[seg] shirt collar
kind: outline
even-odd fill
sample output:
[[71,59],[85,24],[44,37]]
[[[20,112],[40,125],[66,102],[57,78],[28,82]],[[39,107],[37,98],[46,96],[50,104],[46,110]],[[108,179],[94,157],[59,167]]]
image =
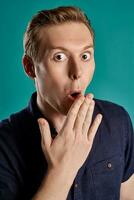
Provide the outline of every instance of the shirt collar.
[[37,105],[37,92],[34,92],[31,97],[27,108],[30,113],[32,116],[36,121],[37,123],[37,119],[40,118],[44,118],[48,121],[50,128],[50,130],[53,138],[54,135],[54,138],[57,134],[56,130],[50,121],[45,117],[44,116],[43,114],[39,109]]

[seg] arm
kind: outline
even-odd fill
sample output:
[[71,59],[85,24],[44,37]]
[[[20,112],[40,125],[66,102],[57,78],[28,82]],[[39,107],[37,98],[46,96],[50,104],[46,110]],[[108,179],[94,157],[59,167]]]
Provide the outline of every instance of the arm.
[[133,200],[134,198],[134,132],[132,122],[128,113],[125,110],[125,117],[123,122],[125,133],[124,142],[125,140],[124,147],[124,161],[125,165],[124,168],[124,172],[121,186],[120,193],[120,200]]
[[121,184],[120,196],[120,200],[133,200],[134,198],[134,173],[128,180]]
[[38,191],[32,200],[66,200],[67,198],[68,193],[70,189],[74,179],[76,175],[70,174],[68,174],[61,169],[59,170],[55,169],[57,170],[50,170],[47,174],[42,183]]
[[48,166],[48,172],[41,185],[37,193],[33,198],[33,200],[65,200],[67,197],[70,188],[74,180],[79,169],[85,161],[91,149],[93,142],[94,137],[101,122],[102,117],[99,113],[96,117],[92,125],[90,126],[92,118],[94,107],[94,102],[88,97],[84,98],[81,98],[75,101],[70,110],[68,114],[62,129],[58,134],[54,140],[52,140],[49,126],[48,122],[44,119],[39,119],[38,121],[40,129],[42,141],[41,142],[43,152],[47,160]]

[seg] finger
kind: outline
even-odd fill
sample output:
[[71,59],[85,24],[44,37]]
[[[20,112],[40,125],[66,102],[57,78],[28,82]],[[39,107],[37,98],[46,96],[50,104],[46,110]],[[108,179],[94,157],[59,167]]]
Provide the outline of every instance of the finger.
[[82,97],[77,98],[71,107],[67,115],[67,117],[63,126],[63,130],[65,127],[70,129],[71,131],[73,129],[74,123],[78,112],[80,107],[83,102],[85,98],[84,96],[80,96]]
[[84,123],[87,112],[91,102],[93,96],[89,95],[87,95],[83,103],[80,107],[74,124],[74,129],[77,134],[81,133],[80,134],[83,132],[82,131],[83,123]]
[[45,151],[46,150],[49,149],[50,146],[52,141],[51,134],[48,122],[43,118],[39,118],[38,121],[39,126],[41,134],[42,142],[44,145],[43,147]]
[[95,102],[93,99],[90,103],[87,113],[85,119],[84,124],[83,122],[82,132],[86,137],[88,132],[88,131],[91,124],[93,114],[94,110]]
[[90,140],[92,144],[93,141],[95,136],[100,124],[102,120],[102,116],[103,115],[99,114],[95,117],[95,119],[93,123],[88,132],[88,136],[89,142]]

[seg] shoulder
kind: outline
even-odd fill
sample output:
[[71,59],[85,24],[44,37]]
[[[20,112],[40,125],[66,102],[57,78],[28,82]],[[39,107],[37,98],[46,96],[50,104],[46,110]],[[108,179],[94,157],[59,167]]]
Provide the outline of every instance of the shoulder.
[[[125,138],[131,138],[133,135],[133,128],[132,121],[128,113],[124,107],[118,104],[108,101],[97,99],[95,99],[95,105],[94,118],[97,113],[101,113],[103,117],[102,124],[103,129],[105,129],[105,128],[110,132],[112,132],[112,135],[116,135],[116,137],[119,136]],[[125,140],[124,143],[126,142]]]
[[10,160],[13,165],[16,166],[19,158],[21,160],[27,158],[29,148],[30,144],[33,148],[32,142],[33,143],[34,140],[36,144],[36,141],[38,141],[33,139],[36,139],[36,134],[33,134],[33,129],[32,129],[35,123],[33,121],[33,117],[29,115],[31,114],[25,109],[22,110],[16,113],[10,115],[9,118],[5,119],[0,122],[0,159],[3,163],[6,162],[8,161],[6,160]]
[[110,101],[102,100],[98,99],[94,99],[95,101],[95,108],[98,112],[102,113],[102,115],[106,118],[111,121],[111,120],[116,119],[117,122],[122,121],[126,121],[130,120],[129,114],[128,113],[126,109],[122,106],[118,104],[114,103]]
[[99,109],[105,112],[105,111],[109,111],[109,112],[113,111],[115,113],[124,112],[122,113],[126,112],[123,106],[120,105],[116,103],[110,101],[98,99],[94,99],[97,107],[99,108],[97,109]]
[[24,129],[24,123],[26,127],[26,125],[30,119],[30,114],[26,108],[22,110],[12,114],[7,118],[0,121],[0,138],[3,134],[3,137],[6,137],[12,135],[12,136],[15,135],[15,134],[19,128],[19,130],[22,130]]

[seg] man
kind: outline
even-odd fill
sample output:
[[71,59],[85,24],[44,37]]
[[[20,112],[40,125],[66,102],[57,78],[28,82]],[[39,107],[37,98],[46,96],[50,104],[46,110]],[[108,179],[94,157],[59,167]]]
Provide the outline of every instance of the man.
[[3,120],[0,125],[0,200],[20,199],[47,200],[111,200],[130,200],[134,199],[134,194],[133,190],[134,182],[134,138],[132,125],[128,114],[122,107],[110,102],[100,100],[93,98],[93,94],[89,94],[85,95],[85,91],[92,79],[95,70],[94,51],[94,34],[90,22],[80,9],[73,7],[60,7],[55,9],[41,11],[33,17],[27,28],[24,39],[24,50],[23,63],[26,74],[35,81],[36,92],[32,96],[28,107],[17,113],[11,115],[9,119]]

